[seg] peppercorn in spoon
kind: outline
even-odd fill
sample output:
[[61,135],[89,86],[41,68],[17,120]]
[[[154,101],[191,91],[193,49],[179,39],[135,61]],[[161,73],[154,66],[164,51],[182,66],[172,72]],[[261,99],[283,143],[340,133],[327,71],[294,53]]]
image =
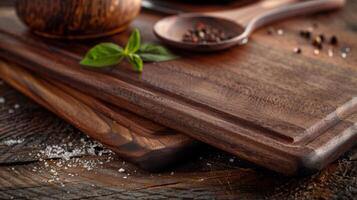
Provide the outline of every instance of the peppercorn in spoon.
[[195,51],[208,52],[226,49],[236,45],[247,43],[251,33],[258,28],[268,24],[285,18],[317,12],[331,10],[343,7],[346,0],[264,0],[251,6],[244,8],[218,12],[181,14],[164,18],[157,22],[154,26],[154,32],[157,37],[167,44],[174,47]]

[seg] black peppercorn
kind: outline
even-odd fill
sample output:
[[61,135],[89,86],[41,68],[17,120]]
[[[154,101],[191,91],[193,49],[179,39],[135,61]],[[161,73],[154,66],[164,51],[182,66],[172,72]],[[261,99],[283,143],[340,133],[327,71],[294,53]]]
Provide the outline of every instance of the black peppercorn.
[[269,27],[267,31],[268,36],[269,35],[272,35],[274,33],[274,29],[271,27]]
[[310,31],[306,31],[306,38],[309,39],[311,38],[311,32]]
[[306,39],[310,39],[311,37],[311,33],[312,32],[303,30],[301,31],[300,32],[300,36]]
[[338,40],[336,36],[332,36],[330,39],[330,44],[333,45],[337,45],[338,44]]
[[294,47],[294,52],[298,54],[301,54],[302,50],[300,48],[296,47],[295,49]]
[[227,34],[220,30],[202,22],[197,22],[194,27],[186,32],[182,37],[182,41],[186,42],[203,44],[208,43],[220,42],[221,41],[231,39],[232,37],[227,35]]
[[300,31],[299,33],[301,37],[305,37],[305,33],[307,32],[304,31]]
[[322,47],[322,38],[319,36],[317,36],[317,38],[316,36],[312,42],[312,45],[317,48],[320,49],[322,49],[323,45]]
[[322,42],[325,42],[325,36],[322,34],[321,33],[318,37],[320,38]]

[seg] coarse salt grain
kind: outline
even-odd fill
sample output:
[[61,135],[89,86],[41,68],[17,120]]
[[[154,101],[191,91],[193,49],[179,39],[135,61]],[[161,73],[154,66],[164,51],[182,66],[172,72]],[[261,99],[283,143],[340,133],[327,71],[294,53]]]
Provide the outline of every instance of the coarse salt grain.
[[20,107],[20,105],[19,104],[15,104],[14,107],[15,109],[19,109]]
[[321,52],[317,49],[315,49],[314,52],[315,55],[319,55],[320,53]]
[[[95,150],[96,152],[96,148],[102,148],[102,145],[98,143],[93,143],[95,144],[87,144],[80,148],[76,148],[69,151],[65,148],[61,146],[57,145],[47,146],[45,150],[40,151],[41,155],[42,155],[48,158],[61,158],[65,160],[68,160],[73,157],[76,157],[84,155],[87,153],[91,155],[96,155]],[[111,151],[110,150],[102,149],[104,150],[100,150],[101,154],[106,153],[111,153]],[[70,143],[70,145],[64,145],[67,146],[71,146],[74,144]]]
[[342,54],[341,52],[341,57],[344,58],[348,57],[347,56],[347,53],[343,52]]
[[123,173],[125,172],[125,169],[121,168],[118,170],[118,172]]
[[293,50],[295,53],[300,54],[301,53],[301,49],[297,47],[296,46]]
[[[109,150],[104,148],[103,145],[97,142],[89,140],[87,141],[83,139],[80,141],[84,143],[79,147],[73,148],[68,148],[74,144],[51,145],[47,147],[43,150],[39,151],[36,155],[39,160],[43,162],[44,166],[40,167],[37,169],[34,168],[33,171],[37,171],[37,173],[41,173],[45,170],[51,174],[49,180],[43,180],[49,183],[56,182],[62,186],[64,186],[59,176],[58,169],[64,168],[64,169],[80,167],[89,171],[93,170],[104,163],[99,159],[90,160],[78,158],[74,158],[84,155],[96,153],[106,154],[110,155],[114,153]],[[58,159],[48,162],[43,159],[52,159],[57,157]],[[70,174],[69,172],[68,176],[74,177],[79,175],[77,174]],[[107,161],[113,160],[112,156],[108,156]]]
[[23,143],[24,141],[24,139],[12,139],[4,141],[1,143],[8,146],[10,146]]
[[248,43],[249,39],[248,38],[244,38],[243,40],[242,38],[241,45],[244,45]]
[[278,29],[277,32],[278,35],[283,35],[284,33],[285,32],[281,29]]
[[4,104],[6,101],[4,97],[0,97],[0,104]]
[[334,54],[332,49],[329,49],[328,51],[328,55],[329,57],[333,57]]
[[343,52],[348,53],[352,50],[351,49],[350,47],[344,47],[343,50]]

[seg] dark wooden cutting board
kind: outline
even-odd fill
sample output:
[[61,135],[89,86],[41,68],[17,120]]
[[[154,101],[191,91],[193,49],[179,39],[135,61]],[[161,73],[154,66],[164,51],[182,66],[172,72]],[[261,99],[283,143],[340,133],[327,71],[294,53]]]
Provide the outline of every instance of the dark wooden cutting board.
[[[357,95],[357,61],[355,56],[344,60],[337,55],[332,59],[325,55],[316,56],[311,53],[296,55],[291,50],[298,44],[307,49],[312,47],[308,44],[304,44],[296,35],[299,28],[312,25],[304,19],[278,24],[288,32],[283,36],[271,36],[262,31],[254,35],[249,45],[214,54],[193,54],[185,52],[177,52],[182,58],[171,62],[147,64],[142,74],[135,73],[125,64],[112,69],[92,70],[81,67],[78,63],[85,52],[93,45],[101,41],[114,41],[124,45],[130,32],[101,40],[76,42],[70,41],[55,41],[40,38],[29,33],[12,12],[2,12],[0,18],[0,56],[11,61],[21,64],[49,78],[69,84],[77,89],[162,124],[185,133],[197,139],[232,153],[240,157],[268,168],[289,175],[323,168],[356,143],[357,136],[356,113],[356,99],[350,100]],[[151,31],[153,23],[161,17],[149,13],[142,13],[132,26],[142,29],[144,41],[156,41]],[[355,35],[347,30],[341,36],[352,48],[357,48],[357,41],[353,39]],[[320,21],[320,30],[327,30],[333,24],[329,21]],[[331,17],[338,17],[338,14],[330,13]],[[337,108],[344,113],[335,112]]]
[[186,159],[194,154],[193,151],[198,150],[200,146],[198,142],[174,130],[162,126],[151,121],[124,110],[115,107],[89,96],[75,90],[70,87],[55,81],[46,80],[29,71],[24,69],[20,66],[0,61],[0,77],[12,86],[41,105],[45,107],[85,133],[105,145],[121,157],[149,171],[158,171],[166,168]]

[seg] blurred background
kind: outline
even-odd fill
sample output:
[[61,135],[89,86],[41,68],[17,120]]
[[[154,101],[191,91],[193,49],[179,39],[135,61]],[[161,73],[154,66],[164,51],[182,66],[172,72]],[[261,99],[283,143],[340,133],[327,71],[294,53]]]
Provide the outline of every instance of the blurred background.
[[15,0],[0,0],[0,6],[10,6],[14,4]]
[[[225,4],[232,5],[232,3],[241,5],[259,1],[260,0],[144,0],[142,1],[147,1],[154,2],[161,5],[161,4],[166,5],[164,4],[169,4],[177,2],[191,4],[200,4],[202,5],[203,3],[208,4]],[[0,6],[11,6],[14,4],[16,0],[0,0]]]

